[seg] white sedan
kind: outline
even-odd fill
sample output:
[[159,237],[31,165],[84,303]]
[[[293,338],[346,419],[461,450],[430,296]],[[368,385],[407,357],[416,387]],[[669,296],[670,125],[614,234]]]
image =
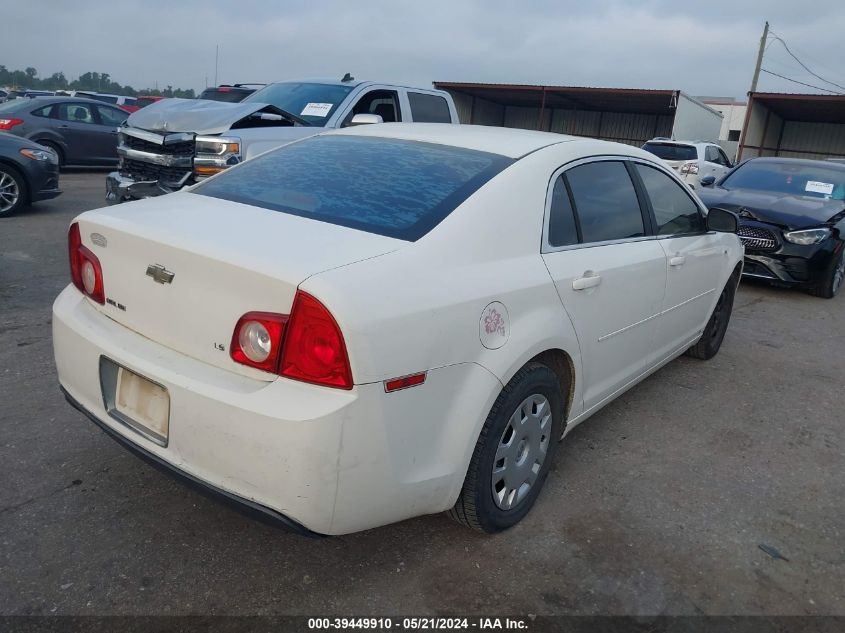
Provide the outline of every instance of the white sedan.
[[491,533],[511,526],[527,514],[541,490],[560,437],[633,385],[685,351],[704,360],[718,352],[727,328],[743,257],[734,215],[716,208],[708,212],[684,184],[652,154],[624,145],[545,133],[486,127],[427,124],[386,124],[327,133],[276,149],[182,192],[80,214],[69,229],[72,282],[54,302],[53,337],[59,380],[68,400],[113,437],[151,462],[259,514],[305,533],[343,534],[443,510],[468,526]]

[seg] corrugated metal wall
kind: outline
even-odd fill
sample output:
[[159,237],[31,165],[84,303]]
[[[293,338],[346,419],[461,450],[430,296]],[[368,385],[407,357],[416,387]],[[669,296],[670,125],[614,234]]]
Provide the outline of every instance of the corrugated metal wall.
[[504,106],[479,98],[474,99],[464,93],[450,91],[454,99],[461,123],[500,126],[534,130],[538,129],[538,119],[540,124],[539,129],[551,132],[611,140],[637,146],[656,136],[671,136],[674,119],[673,115],[657,115],[546,108],[540,121],[540,109],[536,107]]
[[740,156],[742,160],[762,156],[780,156],[794,158],[824,159],[830,157],[845,157],[845,124],[813,122],[785,121],[761,101],[752,101]]

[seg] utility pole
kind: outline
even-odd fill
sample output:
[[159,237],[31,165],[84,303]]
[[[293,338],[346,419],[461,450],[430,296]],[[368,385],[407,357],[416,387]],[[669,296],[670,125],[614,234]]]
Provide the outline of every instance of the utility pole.
[[766,21],[760,42],[757,59],[750,90],[751,93],[756,92],[760,72],[769,30],[769,23]]
[[[215,60],[215,69],[214,84],[215,86],[219,85],[218,82],[218,70],[219,48],[219,44],[216,45]],[[768,24],[767,22],[767,26],[768,28]]]

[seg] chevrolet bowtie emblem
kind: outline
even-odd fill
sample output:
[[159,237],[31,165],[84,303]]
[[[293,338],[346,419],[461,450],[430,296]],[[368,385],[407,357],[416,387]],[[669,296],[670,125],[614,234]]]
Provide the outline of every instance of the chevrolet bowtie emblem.
[[146,270],[146,275],[152,278],[158,283],[163,284],[168,283],[166,284],[172,283],[175,273],[168,271],[164,266],[157,264],[153,265],[149,265]]

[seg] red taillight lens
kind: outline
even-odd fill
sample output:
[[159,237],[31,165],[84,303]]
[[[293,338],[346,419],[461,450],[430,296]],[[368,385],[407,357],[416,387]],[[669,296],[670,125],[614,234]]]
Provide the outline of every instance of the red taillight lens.
[[346,347],[340,328],[329,311],[316,299],[303,291],[298,291],[295,297],[284,345],[280,367],[280,375],[297,380],[344,389],[351,389],[353,385]]
[[230,347],[230,357],[237,362],[266,371],[277,373],[285,325],[288,319],[286,315],[262,312],[251,312],[242,316],[236,325]]
[[329,311],[317,299],[302,291],[297,291],[290,316],[272,313],[258,312],[247,313],[239,319],[234,331],[230,348],[230,357],[237,362],[296,380],[337,388],[352,389],[353,383],[346,347],[340,328]]
[[73,223],[69,230],[68,237],[69,259],[72,283],[84,294],[100,304],[105,304],[104,286],[102,270],[99,260],[88,248],[81,244],[81,237],[78,223]]
[[9,131],[12,127],[21,124],[25,122],[20,119],[11,118],[13,119],[5,118],[0,118],[0,130],[5,131]]

